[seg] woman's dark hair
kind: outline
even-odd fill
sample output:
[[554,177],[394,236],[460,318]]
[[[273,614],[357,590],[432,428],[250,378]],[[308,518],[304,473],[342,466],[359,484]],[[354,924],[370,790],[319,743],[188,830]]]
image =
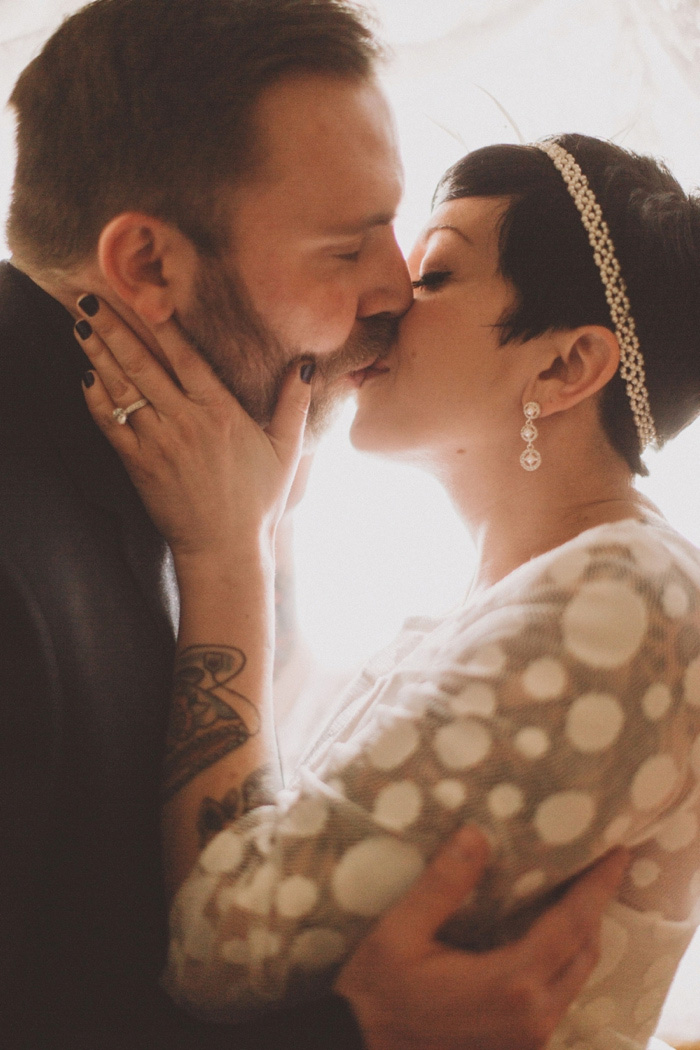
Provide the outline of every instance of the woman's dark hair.
[[[687,195],[665,166],[652,158],[638,155],[610,143],[582,135],[562,135],[556,139],[577,160],[597,198],[610,231],[628,293],[645,364],[647,390],[660,445],[677,434],[700,412],[700,198]],[[465,197],[506,197],[512,200],[502,219],[499,247],[500,272],[517,290],[516,304],[501,320],[502,345],[515,340],[525,341],[551,330],[598,324],[614,330],[600,275],[578,211],[558,170],[547,155],[533,146],[497,145],[480,149],[466,156],[446,172],[436,190],[434,205]],[[624,384],[618,372],[603,390],[600,405],[602,424],[610,441],[637,474],[648,473],[640,457],[639,442]]]

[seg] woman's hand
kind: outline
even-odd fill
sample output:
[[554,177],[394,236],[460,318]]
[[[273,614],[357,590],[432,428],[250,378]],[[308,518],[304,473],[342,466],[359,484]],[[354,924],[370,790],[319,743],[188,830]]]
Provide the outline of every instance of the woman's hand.
[[[176,558],[211,557],[217,559],[249,549],[250,543],[272,543],[277,523],[285,507],[299,461],[310,396],[309,369],[296,367],[285,382],[272,420],[265,431],[251,419],[171,321],[154,333],[177,381],[173,380],[145,345],[103,300],[96,313],[76,326],[78,338],[94,368],[84,382],[86,402],[95,421],[120,456],[152,519],[169,543]],[[115,408],[127,408],[145,397],[149,404],[130,413],[124,425],[114,417]]]

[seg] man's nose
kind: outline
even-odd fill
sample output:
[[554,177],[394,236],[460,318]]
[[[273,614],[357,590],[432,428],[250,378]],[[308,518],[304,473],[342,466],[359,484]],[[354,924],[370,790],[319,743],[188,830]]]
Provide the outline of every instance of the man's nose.
[[407,311],[413,302],[413,291],[410,276],[406,262],[396,240],[393,229],[387,229],[381,250],[376,252],[371,272],[368,276],[366,290],[361,294],[357,316],[361,318],[383,313],[399,317]]

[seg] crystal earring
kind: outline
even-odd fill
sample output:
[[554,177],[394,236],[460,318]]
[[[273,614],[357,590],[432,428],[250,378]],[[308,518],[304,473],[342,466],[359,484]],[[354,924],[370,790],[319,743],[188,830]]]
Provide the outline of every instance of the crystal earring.
[[526,449],[521,453],[520,462],[523,469],[527,471],[534,471],[541,465],[541,454],[532,446],[538,435],[538,431],[533,421],[540,416],[541,410],[539,403],[530,400],[523,407],[526,422],[521,430],[521,437],[527,444]]

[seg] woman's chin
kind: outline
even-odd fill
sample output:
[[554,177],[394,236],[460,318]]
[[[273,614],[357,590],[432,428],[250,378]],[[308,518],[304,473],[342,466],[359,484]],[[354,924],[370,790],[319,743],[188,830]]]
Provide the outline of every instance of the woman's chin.
[[378,451],[377,446],[377,435],[369,428],[357,425],[357,416],[356,416],[349,430],[349,440],[355,450],[365,452],[373,452]]
[[401,457],[410,453],[409,443],[402,427],[398,426],[393,426],[384,418],[370,418],[368,413],[363,413],[362,409],[358,408],[349,431],[349,438],[353,448],[360,452],[371,453],[392,457]]
[[382,425],[381,421],[367,419],[361,408],[358,408],[353,419],[349,432],[349,439],[352,445],[356,450],[364,452],[381,452],[386,441],[386,427]]

